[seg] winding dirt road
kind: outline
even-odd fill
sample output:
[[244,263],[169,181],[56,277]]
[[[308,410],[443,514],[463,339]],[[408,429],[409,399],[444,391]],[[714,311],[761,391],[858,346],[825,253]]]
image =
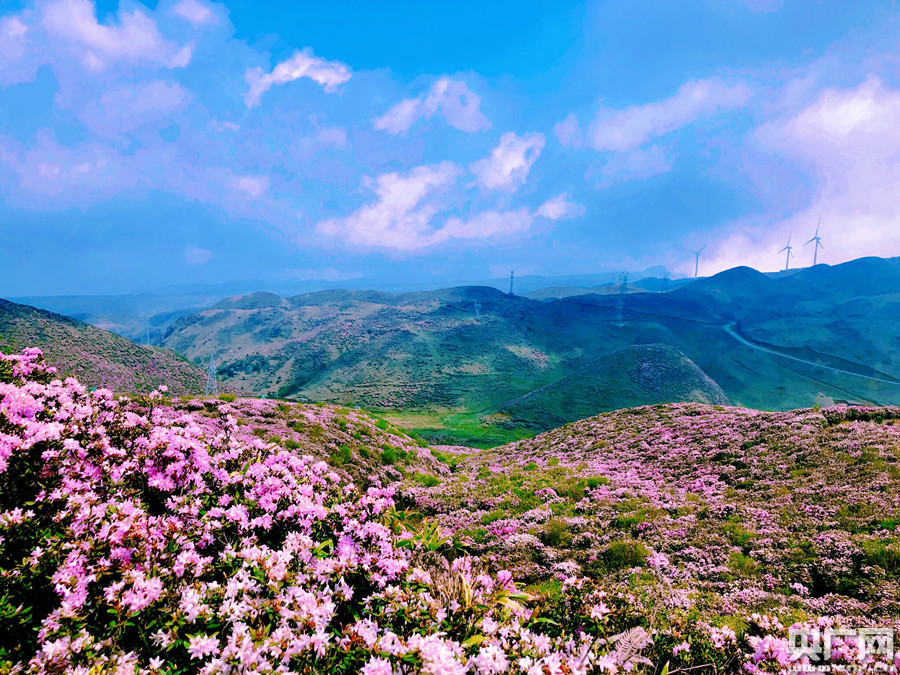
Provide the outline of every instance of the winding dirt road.
[[868,380],[896,386],[900,386],[900,381],[875,377],[833,367],[782,353],[752,342],[743,337],[735,331],[736,323],[721,326],[724,331],[740,343],[755,350],[760,351],[785,359],[801,363],[833,372],[845,375],[849,375]]

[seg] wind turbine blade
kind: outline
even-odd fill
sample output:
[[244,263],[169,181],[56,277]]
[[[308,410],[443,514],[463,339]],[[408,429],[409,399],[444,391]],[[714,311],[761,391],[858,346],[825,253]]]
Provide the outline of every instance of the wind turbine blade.
[[813,238],[809,240],[809,241],[804,244],[804,246],[810,244],[808,243],[813,243],[811,242],[816,241],[817,237],[813,237]]
[[822,245],[820,240],[817,240],[817,246],[824,249],[824,245]]
[[788,250],[787,245],[786,247],[778,251],[778,253],[784,252],[784,251]]

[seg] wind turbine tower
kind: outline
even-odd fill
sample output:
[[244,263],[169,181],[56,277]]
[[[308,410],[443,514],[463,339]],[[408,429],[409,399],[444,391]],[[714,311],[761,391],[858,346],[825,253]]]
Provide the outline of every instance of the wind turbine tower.
[[511,270],[510,275],[510,286],[509,295],[511,296],[514,294],[513,291],[514,274],[514,270]]
[[778,252],[786,252],[786,262],[785,271],[789,270],[789,265],[791,257],[793,257],[792,250],[793,247],[789,244],[792,236],[792,232],[789,236],[787,243],[785,247]]
[[814,251],[814,259],[813,266],[817,265],[817,253],[819,248],[825,248],[821,243],[821,237],[819,237],[819,228],[821,223],[821,219],[820,217],[816,230],[814,237],[809,240],[805,245],[815,242]]
[[481,303],[479,299],[474,300],[474,310],[475,318],[476,322],[480,322]]
[[210,358],[208,372],[206,381],[205,392],[206,395],[212,394],[218,397],[217,377],[216,373],[214,357],[212,355]]
[[667,293],[670,279],[670,274],[668,270],[665,270],[662,281],[662,293]]
[[699,270],[699,260],[701,252],[705,249],[705,245],[696,251],[691,251],[695,256],[695,273],[694,278],[697,279]]
[[144,330],[142,338],[142,343],[146,346],[150,346],[150,337],[149,320],[145,318],[145,323]]

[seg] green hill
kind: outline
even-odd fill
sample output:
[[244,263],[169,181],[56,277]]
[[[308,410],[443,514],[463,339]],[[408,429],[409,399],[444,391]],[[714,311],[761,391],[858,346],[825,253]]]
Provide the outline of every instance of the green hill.
[[510,417],[505,423],[517,427],[555,428],[573,420],[592,416],[599,411],[608,411],[642,405],[674,401],[727,405],[730,401],[722,389],[693,362],[676,349],[666,344],[630,346],[601,357],[558,381],[500,405],[499,412]]
[[[511,438],[503,429],[520,428],[539,429],[626,405],[668,401],[728,401],[722,390],[676,349],[656,347],[613,354],[639,344],[669,343],[669,333],[655,324],[616,326],[611,313],[575,303],[537,301],[485,287],[463,287],[429,292],[392,294],[370,291],[327,291],[285,298],[263,293],[225,300],[206,310],[178,320],[163,341],[165,345],[201,363],[214,355],[222,377],[241,392],[312,400],[393,412],[396,420],[438,438],[450,427],[446,440],[496,441]],[[566,397],[539,396],[534,390],[564,388],[563,381],[579,391],[577,405],[570,405]],[[514,411],[502,407],[506,402],[523,397],[528,400]],[[664,386],[648,382],[650,377],[667,380]],[[625,382],[625,374],[633,370],[635,379]],[[587,367],[592,376],[575,375]],[[460,437],[460,426],[470,429]]]
[[83,384],[125,392],[148,392],[161,385],[167,385],[174,395],[202,393],[205,380],[205,372],[178,354],[164,348],[140,345],[117,335],[74,319],[28,306],[0,299],[0,350],[9,353],[19,351],[26,347],[38,347],[42,349],[48,362],[57,368],[61,377],[76,376]]

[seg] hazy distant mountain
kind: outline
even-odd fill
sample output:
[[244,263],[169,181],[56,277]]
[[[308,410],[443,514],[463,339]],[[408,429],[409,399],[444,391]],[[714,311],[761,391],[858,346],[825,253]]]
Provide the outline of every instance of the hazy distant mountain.
[[112,333],[70,318],[28,306],[0,299],[0,351],[15,352],[25,347],[40,347],[48,361],[57,368],[61,376],[76,376],[84,384],[127,392],[146,392],[165,383],[174,394],[202,393],[205,380],[205,372],[177,354],[163,348],[142,346]]
[[[509,277],[476,280],[406,281],[381,282],[363,278],[340,281],[316,280],[249,280],[220,283],[168,285],[145,292],[121,295],[49,296],[28,296],[14,297],[10,300],[72,317],[140,342],[149,330],[151,343],[157,343],[176,319],[230,297],[261,292],[275,293],[283,297],[341,288],[363,290],[375,287],[385,292],[400,293],[437,290],[452,286],[474,285],[491,287],[505,292],[509,291]],[[601,285],[618,282],[619,272],[556,276],[523,275],[515,279],[515,293],[524,294],[548,287],[569,286],[576,295]],[[642,282],[654,283],[651,277],[645,277]]]

